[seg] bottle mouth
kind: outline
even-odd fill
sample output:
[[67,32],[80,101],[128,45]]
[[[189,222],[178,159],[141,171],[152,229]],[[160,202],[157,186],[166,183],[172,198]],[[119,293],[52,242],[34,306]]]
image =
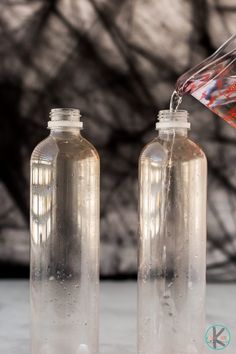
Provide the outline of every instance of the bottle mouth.
[[188,120],[189,115],[188,111],[184,110],[170,111],[172,110],[160,110],[158,114],[158,121],[156,124],[156,129],[173,129],[175,128],[190,129],[190,123]]
[[48,121],[48,127],[49,129],[58,128],[77,128],[82,129],[83,127],[83,122],[80,121],[81,114],[79,109],[71,108],[53,108],[55,109],[51,109],[49,116],[50,116],[50,121]]

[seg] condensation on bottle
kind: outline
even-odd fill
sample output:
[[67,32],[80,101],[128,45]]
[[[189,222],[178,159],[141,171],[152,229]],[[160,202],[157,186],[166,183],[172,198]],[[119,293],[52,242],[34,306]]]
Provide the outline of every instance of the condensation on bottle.
[[140,227],[139,238],[138,273],[138,354],[202,354],[204,350],[205,298],[206,240],[206,204],[207,164],[205,155],[199,146],[188,138],[187,132],[190,127],[187,111],[173,111],[168,110],[159,112],[159,120],[157,124],[158,136],[145,146],[141,154],[139,164],[139,223]]
[[31,305],[31,354],[78,354],[83,353],[98,354],[98,302],[99,278],[99,156],[92,144],[82,137],[80,131],[82,127],[79,109],[53,109],[50,114],[51,120],[47,123],[51,134],[34,149],[31,159],[31,266],[30,283]]

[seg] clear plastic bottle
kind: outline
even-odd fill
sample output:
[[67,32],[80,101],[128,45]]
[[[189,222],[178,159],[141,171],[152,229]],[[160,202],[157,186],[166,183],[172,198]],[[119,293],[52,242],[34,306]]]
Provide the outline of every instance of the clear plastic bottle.
[[206,254],[206,201],[207,167],[206,157],[198,145],[188,139],[187,134],[190,124],[187,120],[188,115],[187,111],[180,111],[172,112],[167,110],[159,112],[159,122],[156,126],[160,134],[145,147],[140,156],[139,171],[140,198],[139,203],[139,217],[140,227],[138,273],[138,354],[204,354],[204,333],[205,319],[204,315]]
[[100,171],[99,157],[96,150],[80,133],[81,126],[79,109],[52,109],[48,126],[51,130],[50,135],[37,146],[33,152],[31,159],[31,280],[30,284],[31,296],[31,354],[98,354],[98,302],[99,280],[99,177]]

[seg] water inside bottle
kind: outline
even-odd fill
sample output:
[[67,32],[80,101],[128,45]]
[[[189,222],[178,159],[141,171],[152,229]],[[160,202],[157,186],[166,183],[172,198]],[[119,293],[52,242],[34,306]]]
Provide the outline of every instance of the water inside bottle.
[[182,75],[177,81],[176,88],[172,95],[170,103],[170,110],[176,111],[185,94],[190,94],[198,100],[213,112],[223,119],[236,129],[236,35],[234,35],[226,41],[216,52],[199,64]]

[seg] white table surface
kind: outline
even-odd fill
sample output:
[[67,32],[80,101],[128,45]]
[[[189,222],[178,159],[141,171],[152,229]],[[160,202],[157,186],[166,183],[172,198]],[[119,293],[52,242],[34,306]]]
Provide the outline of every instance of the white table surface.
[[[101,287],[100,344],[100,354],[132,354],[136,353],[136,282],[102,282]],[[0,354],[28,354],[29,320],[28,287],[29,285],[27,281],[14,281],[0,281]],[[232,337],[232,343],[225,349],[220,351],[221,353],[236,354],[236,284],[211,284],[207,286],[207,324],[211,324],[218,323],[227,325],[231,331]],[[210,350],[206,349],[206,353],[214,353]]]

